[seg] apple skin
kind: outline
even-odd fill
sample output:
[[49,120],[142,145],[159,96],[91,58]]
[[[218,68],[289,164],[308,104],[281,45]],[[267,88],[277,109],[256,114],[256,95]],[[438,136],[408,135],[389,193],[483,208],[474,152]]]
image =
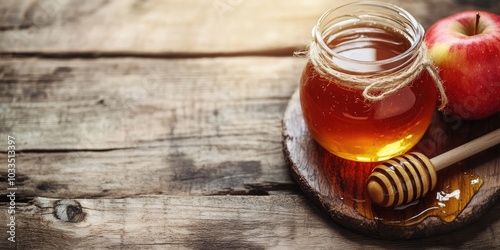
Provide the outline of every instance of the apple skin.
[[[439,74],[442,80],[448,100],[448,104],[444,110],[446,114],[456,115],[464,119],[483,119],[500,111],[500,16],[492,13],[481,11],[465,11],[447,17],[436,22],[430,27],[425,36],[425,42],[429,49],[429,54],[434,63],[439,69]],[[476,21],[476,12],[480,15],[478,30],[478,34],[474,34],[474,28]]]

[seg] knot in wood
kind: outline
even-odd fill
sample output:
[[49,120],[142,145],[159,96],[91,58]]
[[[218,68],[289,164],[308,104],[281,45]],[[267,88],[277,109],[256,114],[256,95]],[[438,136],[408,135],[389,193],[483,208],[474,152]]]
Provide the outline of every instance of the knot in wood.
[[81,205],[78,201],[73,200],[63,199],[64,200],[59,200],[54,203],[54,211],[53,213],[55,217],[56,218],[62,221],[66,222],[77,223],[83,221],[86,215],[83,210],[82,206]]

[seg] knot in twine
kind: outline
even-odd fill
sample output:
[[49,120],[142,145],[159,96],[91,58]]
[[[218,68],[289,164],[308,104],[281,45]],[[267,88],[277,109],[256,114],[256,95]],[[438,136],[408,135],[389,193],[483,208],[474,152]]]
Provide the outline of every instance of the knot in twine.
[[332,55],[326,51],[321,49],[316,37],[315,32],[313,32],[313,38],[306,51],[295,52],[294,56],[308,56],[316,71],[324,78],[346,87],[363,90],[362,94],[364,98],[370,101],[379,101],[406,86],[417,78],[421,74],[423,70],[427,70],[429,74],[434,81],[436,86],[440,93],[440,102],[439,111],[444,108],[448,101],[442,82],[439,76],[437,68],[430,59],[426,45],[423,42],[412,63],[401,70],[393,72],[369,76],[348,74],[335,69],[335,64],[332,60]]

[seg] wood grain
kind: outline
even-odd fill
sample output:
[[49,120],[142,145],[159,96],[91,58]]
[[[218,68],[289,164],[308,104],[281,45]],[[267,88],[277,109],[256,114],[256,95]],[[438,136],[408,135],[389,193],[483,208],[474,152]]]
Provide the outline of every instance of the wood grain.
[[[17,244],[8,246],[6,234],[0,238],[0,248],[25,249],[161,249],[165,248],[194,249],[373,248],[499,248],[500,244],[497,235],[500,229],[497,204],[475,223],[451,233],[417,241],[390,241],[377,239],[348,230],[335,223],[303,197],[292,179],[281,152],[281,119],[305,63],[304,59],[291,58],[292,52],[303,48],[309,40],[310,30],[321,14],[339,1],[264,0],[246,1],[224,0],[202,1],[191,0],[149,1],[6,0],[0,2],[0,134],[17,136],[16,201]],[[440,18],[463,9],[478,8],[472,5],[459,5],[455,0],[408,1],[394,0],[415,15],[425,28]],[[0,167],[0,224],[7,225],[8,198],[6,188],[6,167]],[[0,144],[0,162],[6,162],[5,139]],[[500,3],[481,7],[500,14]],[[74,199],[83,206],[78,209],[63,206],[76,201],[67,199]]]
[[[123,197],[140,194],[267,194],[276,190],[293,193],[296,187],[290,177],[282,156],[281,135],[281,118],[305,60],[296,58],[242,57],[236,58],[180,59],[170,60],[142,59],[95,59],[83,60],[7,59],[0,62],[1,81],[0,111],[0,133],[17,137],[18,169],[21,192],[26,198],[40,195],[48,197]],[[0,193],[5,194],[5,182],[0,182]],[[7,154],[1,153],[0,160],[6,161]],[[3,177],[6,169],[0,169]]]
[[[208,197],[192,196],[141,196],[124,199],[82,199],[76,200],[81,206],[82,222],[69,222],[65,218],[59,219],[54,215],[54,205],[64,203],[56,199],[38,198],[29,203],[19,203],[17,217],[18,228],[17,249],[109,249],[161,249],[165,248],[186,249],[305,249],[349,249],[356,246],[373,249],[451,248],[456,249],[495,249],[500,245],[497,235],[500,231],[498,213],[500,206],[496,205],[490,212],[473,224],[463,230],[417,241],[392,241],[373,238],[351,231],[330,222],[322,212],[311,206],[309,201],[302,196],[212,196]],[[7,222],[5,202],[0,207],[0,224],[5,225]],[[10,246],[5,237],[0,237],[0,245]]]
[[[10,132],[19,135],[18,150],[106,150],[144,146],[151,147],[168,144],[190,146],[182,140],[212,140],[227,137],[244,137],[239,141],[234,142],[257,147],[261,143],[276,144],[279,140],[280,121],[288,99],[294,90],[304,64],[304,59],[263,57],[239,57],[234,58],[178,59],[167,60],[153,59],[103,59],[73,60],[3,59],[0,63],[0,83],[1,132]],[[228,150],[232,146],[221,143],[220,151]],[[211,150],[217,150],[215,144]]]
[[[187,1],[166,1],[154,0],[145,2],[132,0],[110,1],[46,0],[42,1],[28,0],[19,1],[7,0],[0,5],[0,35],[0,53],[7,54],[13,53],[44,56],[57,55],[92,56],[114,56],[126,54],[140,56],[198,56],[231,55],[291,55],[293,51],[304,48],[310,39],[310,30],[324,11],[350,1],[322,1],[279,0],[270,2],[265,0],[239,1],[220,0],[208,1],[191,0]],[[500,14],[500,3],[496,2],[485,8],[472,5],[458,5],[455,0],[410,1],[392,0],[392,2],[410,11],[426,29],[434,22],[453,13],[466,9],[484,9]]]
[[[428,218],[417,224],[403,226],[386,224],[371,218],[380,217],[376,209],[371,206],[366,189],[367,180],[371,170],[379,163],[360,163],[346,160],[336,157],[325,150],[311,138],[304,121],[299,99],[299,89],[292,97],[285,113],[283,124],[284,151],[295,178],[308,197],[325,209],[335,221],[347,227],[365,233],[395,239],[402,239],[428,237],[458,229],[476,220],[492,206],[496,203],[500,196],[500,176],[498,172],[500,164],[500,147],[494,147],[458,165],[466,172],[472,171],[483,179],[483,185],[462,212],[452,222],[446,222],[434,216]],[[440,154],[487,133],[500,127],[500,114],[494,115],[490,118],[478,121],[465,121],[450,117],[442,118],[441,114],[437,113],[425,135],[415,149],[431,157]],[[451,172],[440,172],[438,176],[441,181],[447,178],[458,178]],[[465,203],[466,190],[462,190],[461,201]],[[436,189],[437,191],[446,190],[446,187]],[[434,195],[430,195],[431,202],[435,199]],[[464,176],[463,172],[458,172],[458,176]],[[436,137],[437,130],[441,137]],[[424,199],[421,204],[428,204]],[[431,206],[422,208],[423,211]]]

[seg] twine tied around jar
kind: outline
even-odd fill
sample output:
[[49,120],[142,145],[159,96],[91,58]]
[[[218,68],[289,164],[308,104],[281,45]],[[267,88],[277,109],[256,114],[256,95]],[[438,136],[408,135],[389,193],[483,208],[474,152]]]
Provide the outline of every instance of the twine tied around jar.
[[309,58],[315,69],[319,73],[321,77],[346,87],[362,90],[363,97],[370,101],[379,101],[401,89],[413,81],[426,69],[430,76],[434,81],[436,86],[440,93],[440,101],[439,110],[443,110],[448,101],[442,82],[439,76],[438,69],[433,63],[429,56],[427,46],[423,42],[412,63],[402,70],[398,70],[390,73],[367,75],[356,75],[344,73],[335,69],[335,64],[332,59],[332,55],[322,49],[317,39],[316,32],[312,32],[313,38],[306,51],[295,52],[294,56],[305,56]]

